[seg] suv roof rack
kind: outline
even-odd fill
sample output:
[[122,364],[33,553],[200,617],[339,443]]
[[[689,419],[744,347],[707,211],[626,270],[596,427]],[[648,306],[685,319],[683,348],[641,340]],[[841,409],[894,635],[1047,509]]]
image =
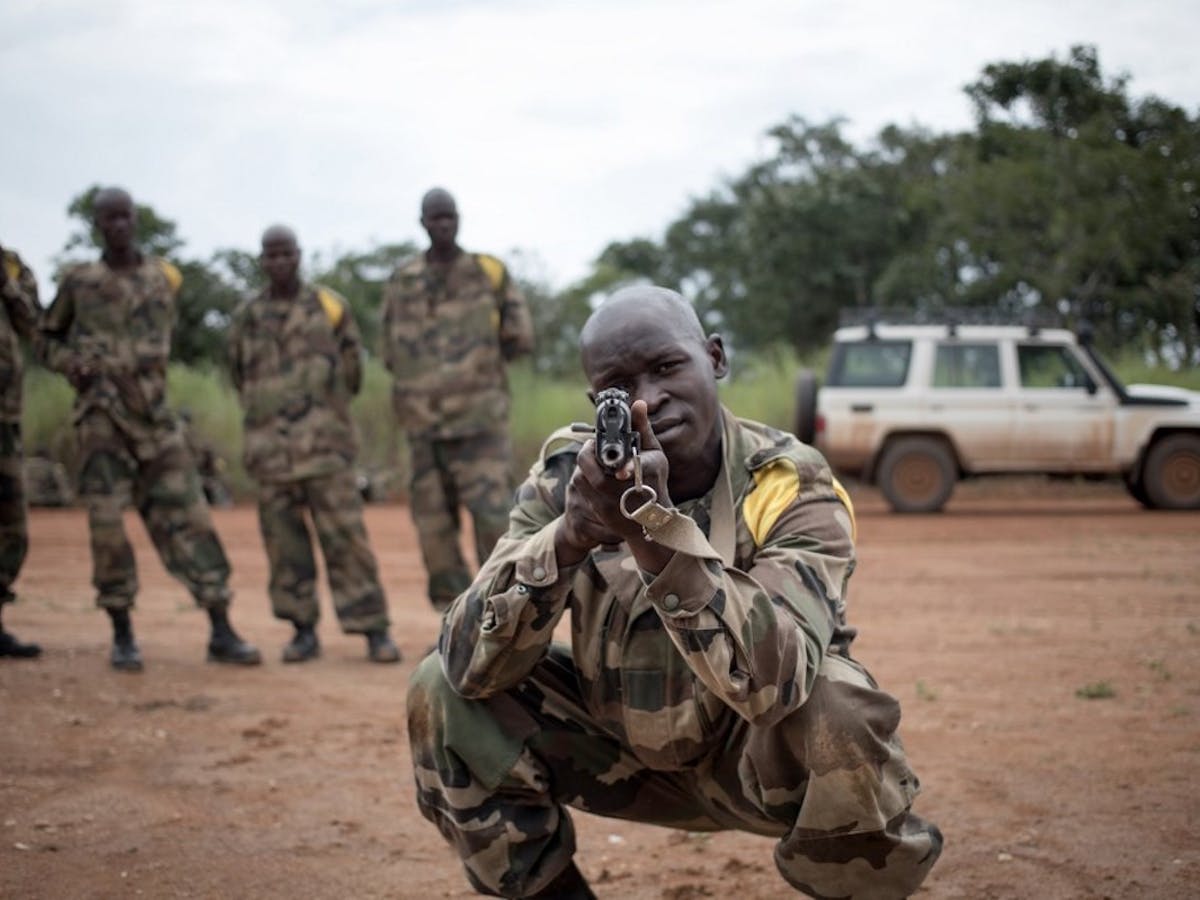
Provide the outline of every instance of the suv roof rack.
[[949,336],[956,336],[959,327],[966,325],[1023,326],[1027,328],[1031,337],[1037,335],[1044,328],[1065,327],[1060,317],[1038,309],[1032,309],[1020,315],[991,307],[944,307],[934,310],[871,307],[850,307],[839,310],[839,327],[856,326],[866,326],[869,340],[876,338],[876,327],[880,325],[945,325]]

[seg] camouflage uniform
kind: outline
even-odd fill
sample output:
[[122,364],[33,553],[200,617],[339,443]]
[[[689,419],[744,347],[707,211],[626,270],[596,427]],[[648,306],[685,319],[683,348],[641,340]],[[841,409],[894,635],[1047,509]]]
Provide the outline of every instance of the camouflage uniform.
[[349,403],[362,381],[361,338],[345,300],[326,288],[303,285],[295,298],[274,298],[265,290],[238,309],[229,335],[232,375],[244,408],[244,460],[247,471],[260,483],[259,520],[271,570],[269,591],[275,616],[303,627],[314,625],[319,615],[315,581],[317,572],[305,510],[310,512],[326,563],[333,600],[342,629],[353,634],[388,628],[386,601],[363,521],[362,502],[352,467],[358,447]]
[[0,606],[15,599],[11,587],[18,575],[28,547],[22,456],[21,418],[22,406],[22,360],[19,337],[32,338],[38,312],[36,281],[31,271],[14,252],[0,248],[0,264],[4,268],[0,280]]
[[87,504],[97,605],[113,611],[132,608],[138,587],[135,558],[124,528],[123,509],[133,501],[167,570],[186,586],[200,607],[224,610],[230,602],[229,566],[202,494],[200,482],[177,421],[166,403],[166,373],[175,314],[174,299],[182,279],[176,267],[162,259],[145,257],[133,268],[112,269],[104,260],[73,266],[63,277],[56,298],[42,319],[38,352],[46,366],[67,376],[77,390],[74,418],[80,453],[79,492]]
[[393,402],[398,419],[407,434],[411,457],[410,503],[429,580],[429,595],[434,607],[442,611],[472,580],[459,548],[459,505],[471,512],[478,560],[482,564],[507,528],[507,516],[512,497],[511,448],[508,430],[509,396],[504,363],[533,349],[532,325],[525,300],[501,262],[487,255],[463,253],[443,267],[420,255],[398,268],[385,288],[383,302],[384,359],[394,378]]
[[[677,553],[655,578],[640,572],[626,546],[594,550],[577,567],[558,569],[553,540],[579,444],[543,459],[520,489],[509,530],[468,591],[456,600],[444,620],[438,655],[428,656],[411,679],[408,712],[419,807],[460,853],[473,886],[484,893],[515,897],[537,893],[567,867],[576,845],[565,805],[604,815],[699,831],[736,829],[778,838],[774,862],[795,889],[823,897],[902,897],[915,891],[941,851],[941,833],[909,811],[919,786],[896,735],[900,707],[848,653],[855,632],[845,621],[845,583],[854,566],[853,521],[821,455],[787,435],[725,414],[723,467],[709,495],[679,506],[697,525],[703,557]],[[551,644],[552,631],[567,608],[571,610],[571,648]]]

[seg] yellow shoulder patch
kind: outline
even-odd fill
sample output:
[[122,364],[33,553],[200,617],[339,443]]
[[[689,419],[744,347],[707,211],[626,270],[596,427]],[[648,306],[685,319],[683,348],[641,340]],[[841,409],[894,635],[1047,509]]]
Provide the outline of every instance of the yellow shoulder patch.
[[[798,473],[794,463],[787,458],[780,458],[753,472],[756,488],[746,499],[743,505],[743,516],[757,546],[762,546],[775,523],[783,512],[799,496],[800,486]],[[832,478],[833,490],[849,515],[852,541],[857,539],[857,529],[853,505],[847,491],[837,479]]]
[[3,254],[3,267],[8,279],[15,282],[20,279],[21,270],[21,266],[16,255],[5,251]]
[[844,486],[840,483],[836,477],[832,477],[832,484],[833,489],[849,515],[851,530],[851,539],[857,541],[857,529],[855,511],[850,497]]
[[159,259],[158,263],[170,286],[172,293],[177,293],[181,286],[183,279],[182,273],[175,265],[164,259]]
[[335,292],[323,286],[318,286],[316,290],[318,298],[333,328],[337,328],[340,324],[345,313],[345,301]]
[[780,458],[752,472],[757,486],[746,499],[743,505],[743,516],[757,546],[762,546],[769,532],[781,514],[799,495],[799,478],[794,462],[785,458]]
[[477,254],[476,258],[488,279],[493,289],[498,291],[503,284],[506,276],[506,272],[504,264],[498,258],[485,254]]

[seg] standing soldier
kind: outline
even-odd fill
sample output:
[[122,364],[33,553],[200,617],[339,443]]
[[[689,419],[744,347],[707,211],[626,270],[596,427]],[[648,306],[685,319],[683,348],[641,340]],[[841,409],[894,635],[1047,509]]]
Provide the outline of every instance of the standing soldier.
[[81,459],[79,491],[87,502],[96,602],[109,613],[115,634],[110,663],[117,670],[141,671],[142,658],[134,637],[130,615],[138,587],[134,553],[123,526],[123,510],[132,499],[167,570],[186,586],[199,606],[207,609],[212,625],[207,658],[214,662],[252,665],[260,663],[259,651],[239,637],[228,622],[229,565],[205,504],[199,480],[177,421],[166,403],[166,374],[180,273],[166,260],[144,256],[135,245],[135,206],[127,191],[108,187],[95,196],[94,221],[105,247],[101,260],[74,266],[64,274],[56,298],[42,320],[39,351],[46,366],[63,374],[77,391],[74,415]]
[[[15,599],[11,586],[19,573],[28,547],[21,436],[22,360],[18,337],[32,338],[38,312],[36,279],[15,252],[0,247],[0,298],[2,305],[0,316],[0,610]],[[5,631],[0,622],[0,657],[37,657],[41,652],[38,644],[24,643]]]
[[459,219],[454,198],[445,189],[433,188],[422,198],[421,223],[430,238],[430,249],[397,268],[383,293],[385,362],[394,379],[394,406],[410,446],[411,512],[419,534],[431,603],[442,612],[472,581],[459,547],[459,504],[466,505],[472,517],[478,561],[482,564],[505,529],[512,495],[511,446],[508,430],[509,399],[505,363],[532,350],[532,326],[526,302],[501,261],[491,256],[464,252],[457,243]]
[[274,615],[295,625],[295,635],[283,652],[283,662],[302,662],[320,655],[315,628],[319,615],[315,581],[317,572],[306,511],[310,514],[325,560],[333,600],[343,632],[366,634],[369,660],[381,663],[398,662],[401,654],[389,636],[386,602],[363,521],[362,504],[353,469],[357,443],[349,403],[362,384],[362,347],[358,329],[345,300],[327,288],[304,284],[299,277],[300,251],[294,231],[278,224],[263,233],[261,263],[270,284],[240,307],[234,318],[229,339],[232,377],[244,409],[244,460],[247,471],[260,483],[260,525],[271,568],[269,589]]

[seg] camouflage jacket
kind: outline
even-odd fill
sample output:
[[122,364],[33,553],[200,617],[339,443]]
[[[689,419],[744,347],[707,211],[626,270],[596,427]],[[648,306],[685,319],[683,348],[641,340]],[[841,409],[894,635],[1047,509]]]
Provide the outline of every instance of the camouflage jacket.
[[505,362],[532,350],[533,339],[531,319],[524,298],[501,262],[493,257],[463,252],[446,268],[431,264],[423,254],[398,267],[383,291],[383,323],[384,361],[394,378],[393,401],[400,425],[411,433],[440,438],[452,438],[479,433],[507,423],[509,400]]
[[49,369],[68,375],[83,365],[89,373],[76,380],[76,419],[94,408],[106,411],[123,431],[137,439],[152,439],[157,430],[174,428],[174,417],[166,404],[166,378],[173,327],[176,319],[175,298],[183,279],[178,269],[166,260],[145,256],[135,268],[113,269],[103,260],[73,266],[63,275],[55,299],[42,318],[36,350]]
[[702,557],[677,553],[657,577],[640,572],[626,546],[594,549],[577,567],[559,569],[554,550],[554,534],[579,445],[542,458],[520,489],[508,529],[472,585],[450,608],[443,623],[440,651],[449,682],[464,696],[483,697],[516,685],[541,658],[564,611],[570,608],[572,649],[585,703],[598,720],[626,743],[651,768],[670,770],[689,766],[720,749],[730,729],[742,721],[771,726],[805,702],[826,652],[846,652],[855,632],[845,626],[845,585],[854,565],[853,514],[821,454],[788,435],[725,413],[724,466],[708,496],[679,506],[711,541]]
[[32,272],[15,252],[0,247],[0,264],[3,268],[3,274],[0,278],[0,424],[19,424],[21,420],[23,363],[19,338],[30,339],[33,335],[39,310],[37,296],[37,284]]
[[266,290],[242,304],[234,315],[228,339],[232,379],[244,408],[244,461],[247,471],[260,482],[279,482],[315,477],[344,469],[353,463],[358,447],[349,405],[362,382],[362,348],[359,330],[346,301],[331,289],[304,284],[295,298],[273,298]]

